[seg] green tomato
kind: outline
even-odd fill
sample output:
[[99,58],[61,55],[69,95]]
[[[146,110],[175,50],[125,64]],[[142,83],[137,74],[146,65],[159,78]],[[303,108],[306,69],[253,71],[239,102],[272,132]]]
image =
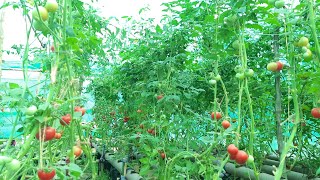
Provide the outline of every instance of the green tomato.
[[251,155],[249,155],[247,162],[248,163],[250,164],[254,162],[254,157]]
[[236,78],[240,79],[238,80],[243,80],[245,78],[245,74],[243,73],[237,73],[236,76]]
[[210,86],[211,85],[214,85],[218,82],[216,80],[212,79],[210,80],[209,81]]
[[12,158],[10,157],[4,156],[0,156],[0,166],[10,162],[12,161]]
[[33,105],[29,107],[28,107],[26,111],[26,115],[30,116],[34,115],[37,111],[37,107]]
[[37,8],[34,8],[32,11],[32,15],[33,19],[40,21],[41,18],[42,21],[46,21],[49,17],[49,15],[47,9],[42,6],[38,6],[39,13],[38,14]]
[[11,162],[7,163],[7,165],[6,166],[8,171],[12,172],[16,171],[20,168],[21,164],[21,162],[19,160],[15,159],[14,158]]
[[243,71],[242,67],[239,65],[237,65],[234,69],[235,72],[239,73]]
[[45,8],[46,8],[48,12],[56,12],[58,8],[58,2],[57,4],[56,0],[48,0],[46,3]]
[[235,40],[232,44],[232,47],[235,49],[240,49],[240,44],[239,40]]
[[251,69],[246,69],[244,73],[246,77],[253,77],[254,73],[255,72]]
[[219,81],[221,80],[221,76],[219,75],[218,75],[214,77],[214,80]]
[[283,7],[285,3],[283,0],[279,0],[275,2],[275,7],[278,8],[278,9]]
[[275,5],[275,0],[268,0],[268,4],[271,5]]

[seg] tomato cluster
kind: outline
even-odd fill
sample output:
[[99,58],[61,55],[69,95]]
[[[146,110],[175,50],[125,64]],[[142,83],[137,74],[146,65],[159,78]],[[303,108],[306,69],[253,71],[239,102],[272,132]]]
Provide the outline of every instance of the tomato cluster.
[[227,152],[228,150],[230,160],[235,160],[238,164],[242,164],[246,163],[249,157],[247,153],[246,152],[242,150],[238,150],[238,149],[234,144],[230,144],[227,148]]

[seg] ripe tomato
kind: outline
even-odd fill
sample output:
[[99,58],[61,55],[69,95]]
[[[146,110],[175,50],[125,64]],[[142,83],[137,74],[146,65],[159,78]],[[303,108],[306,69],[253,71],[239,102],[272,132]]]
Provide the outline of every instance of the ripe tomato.
[[87,111],[83,108],[79,106],[77,106],[74,108],[75,112],[81,112],[82,113],[82,117],[86,112]]
[[71,115],[69,114],[67,114],[63,116],[62,117],[60,121],[60,124],[64,126],[67,125],[69,125],[71,121]]
[[53,53],[55,50],[54,46],[52,45],[50,48],[50,49]]
[[228,153],[231,155],[236,155],[237,154],[239,150],[238,149],[234,144],[230,144],[227,148]]
[[165,95],[161,94],[156,96],[157,100],[161,100],[164,96]]
[[214,119],[216,115],[216,117],[217,121],[218,120],[222,118],[222,116],[220,112],[212,112],[211,114],[211,118]]
[[230,122],[226,120],[225,119],[222,123],[223,128],[225,129],[229,128],[231,124],[230,123]]
[[58,2],[57,4],[56,0],[48,0],[45,6],[45,8],[46,8],[48,12],[56,12],[56,11],[58,8]]
[[73,146],[73,150],[75,157],[79,157],[82,153],[82,149],[81,148],[77,146]]
[[229,154],[230,161],[231,160],[235,160],[236,158],[236,154]]
[[60,139],[62,135],[61,133],[56,133],[55,135],[55,139]]
[[37,173],[40,180],[49,180],[53,179],[56,174],[56,173],[54,169],[50,171],[46,171],[42,170],[39,169]]
[[277,63],[273,62],[269,63],[268,62],[267,68],[269,71],[273,71],[273,72],[277,71],[278,66]]
[[282,70],[284,65],[283,64],[283,63],[279,61],[275,63],[277,63],[277,71],[278,71]]
[[162,159],[165,159],[166,157],[166,155],[163,151],[160,155]]
[[[33,19],[38,20],[42,19],[42,21],[46,21],[48,19],[49,15],[47,9],[41,6],[38,6],[39,14],[38,13],[37,9],[35,8],[33,9],[32,14]],[[40,13],[40,18],[39,16]]]
[[130,119],[130,117],[126,116],[125,116],[123,120],[124,122],[128,122]]
[[30,116],[34,115],[37,111],[37,107],[33,105],[29,107],[28,107],[26,111],[26,115]]
[[249,156],[248,155],[245,151],[239,150],[237,154],[236,155],[236,159],[235,159],[238,164],[242,164],[246,163],[247,160]]
[[46,129],[42,129],[41,131],[41,138],[40,136],[40,135],[39,131],[36,135],[36,137],[39,141],[39,139],[42,138],[44,132],[44,141],[52,140],[55,136],[56,132],[55,128],[50,127],[46,127]]
[[150,135],[152,133],[152,129],[148,129],[147,131]]
[[315,118],[320,118],[320,107],[316,108],[313,108],[311,111],[312,116]]

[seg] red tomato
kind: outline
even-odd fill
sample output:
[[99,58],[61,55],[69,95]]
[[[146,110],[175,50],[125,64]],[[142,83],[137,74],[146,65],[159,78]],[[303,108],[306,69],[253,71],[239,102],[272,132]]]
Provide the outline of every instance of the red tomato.
[[77,112],[81,112],[83,117],[84,113],[85,115],[86,110],[83,108],[79,106],[77,106],[73,109]]
[[55,135],[55,139],[60,139],[62,135],[61,133],[56,133]]
[[166,155],[163,151],[160,155],[162,159],[165,159],[166,157]]
[[55,50],[54,46],[52,45],[50,48],[53,53]]
[[46,129],[42,129],[41,132],[41,136],[40,138],[40,134],[39,131],[36,135],[36,137],[39,141],[39,139],[42,138],[44,132],[44,141],[52,140],[55,136],[56,132],[56,130],[54,128],[50,127],[46,127]]
[[236,155],[238,153],[238,149],[234,144],[230,144],[227,148],[228,153],[231,155]]
[[277,63],[277,71],[278,71],[282,70],[284,65],[283,64],[283,63],[279,61],[275,63]]
[[152,129],[148,129],[147,131],[150,135],[151,134],[153,130]]
[[215,117],[215,115],[217,120],[218,120],[222,118],[222,116],[220,112],[212,112],[211,117],[213,120]]
[[71,115],[70,114],[66,114],[64,117],[63,115],[60,121],[60,124],[64,126],[67,125],[69,125],[71,121]]
[[316,108],[313,108],[311,111],[312,116],[315,118],[320,118],[320,107]]
[[130,117],[126,116],[125,116],[123,120],[124,122],[128,122],[130,119]]
[[54,169],[50,172],[45,172],[47,171],[41,170],[39,169],[37,173],[40,180],[49,180],[53,179],[56,173]]
[[230,122],[226,120],[225,119],[222,123],[223,128],[225,129],[229,128],[231,124],[230,123]]
[[238,164],[242,164],[246,163],[247,160],[249,156],[248,155],[245,151],[239,150],[237,154],[236,155],[236,159],[235,159]]
[[157,98],[156,96],[157,100],[161,100],[163,98],[163,94],[158,95]]
[[235,160],[236,158],[236,153],[235,155],[231,154],[229,154],[230,161],[231,160]]
[[78,157],[82,154],[82,149],[81,148],[77,146],[73,146],[73,151],[75,156]]

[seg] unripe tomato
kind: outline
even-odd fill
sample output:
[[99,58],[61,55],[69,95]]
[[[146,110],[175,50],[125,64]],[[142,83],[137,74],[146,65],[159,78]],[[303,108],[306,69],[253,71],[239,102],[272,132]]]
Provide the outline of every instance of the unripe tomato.
[[214,80],[219,81],[221,80],[221,76],[219,75],[218,75],[214,77]]
[[222,116],[220,112],[212,112],[211,114],[211,118],[214,119],[216,118],[218,120],[222,118]]
[[[42,21],[46,21],[48,19],[49,15],[47,9],[41,6],[38,6],[39,14],[38,13],[37,9],[35,8],[33,9],[32,14],[33,19],[40,21],[38,20],[42,19]],[[40,17],[39,15],[40,13]]]
[[33,106],[28,107],[26,111],[26,115],[30,116],[34,115],[37,111],[37,107],[35,105],[31,105]]
[[309,39],[306,37],[302,37],[299,39],[298,46],[302,47],[303,46],[307,46],[309,42]]
[[307,49],[308,50],[304,53],[303,54],[303,59],[307,60],[311,60],[312,58],[312,54],[311,50]]
[[55,135],[55,139],[60,139],[62,135],[61,133],[56,133]]
[[245,78],[245,74],[243,73],[236,73],[236,78],[240,79],[238,80],[243,80]]
[[254,157],[251,155],[249,155],[247,162],[247,163],[251,163],[250,164],[254,162]]
[[255,72],[251,69],[246,69],[244,73],[246,77],[253,77],[254,73]]
[[211,85],[214,85],[218,82],[216,80],[212,79],[210,80],[209,81],[210,86]]
[[277,63],[273,62],[269,63],[268,62],[267,68],[269,71],[273,71],[273,72],[277,71],[278,66]]
[[12,158],[10,157],[4,156],[0,156],[0,166],[1,166],[12,161]]
[[228,153],[231,155],[236,155],[237,154],[239,150],[238,149],[234,144],[230,144],[227,148]]
[[17,171],[20,167],[21,166],[21,162],[20,161],[16,159],[12,159],[9,163],[6,164],[6,167],[8,171],[13,172]]
[[283,7],[285,3],[283,0],[279,0],[275,2],[275,7],[278,8],[278,9]]
[[235,40],[232,44],[232,47],[235,49],[240,49],[240,44],[239,40]]
[[58,8],[58,2],[57,4],[56,0],[48,0],[46,3],[45,8],[46,8],[48,12],[56,12]]

